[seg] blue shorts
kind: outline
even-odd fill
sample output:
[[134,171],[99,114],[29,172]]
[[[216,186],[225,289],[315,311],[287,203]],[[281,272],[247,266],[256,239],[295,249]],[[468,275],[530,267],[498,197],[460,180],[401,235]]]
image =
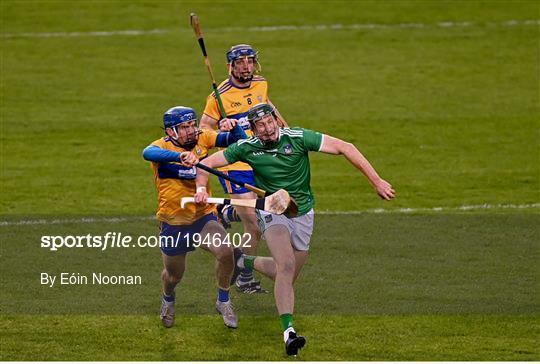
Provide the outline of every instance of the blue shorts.
[[[237,171],[231,170],[233,171],[223,171],[223,173],[237,180],[251,185],[255,185],[254,174],[252,170],[242,171]],[[250,192],[247,188],[241,187],[226,180],[220,177],[219,180],[222,186],[225,193],[230,194],[241,194],[245,193]]]
[[[205,225],[210,221],[217,221],[217,217],[212,213],[204,216],[190,225],[170,225],[164,222],[160,222],[160,236],[161,244],[160,248],[163,253],[168,256],[175,256],[196,250],[192,243],[193,243],[193,234],[200,234]],[[161,238],[163,237],[167,237],[167,239]]]

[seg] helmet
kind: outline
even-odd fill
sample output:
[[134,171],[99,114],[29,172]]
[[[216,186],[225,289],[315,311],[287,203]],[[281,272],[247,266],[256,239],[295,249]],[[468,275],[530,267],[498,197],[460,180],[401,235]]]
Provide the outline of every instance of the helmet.
[[247,116],[248,120],[252,126],[257,120],[267,115],[273,115],[274,118],[276,118],[276,114],[274,109],[271,105],[264,103],[260,103],[251,108],[248,112]]
[[197,118],[195,111],[191,108],[182,106],[177,106],[169,109],[165,112],[163,118],[164,128],[170,128],[175,126],[181,123],[190,121],[195,120],[196,122]]
[[[248,112],[247,118],[250,124],[252,130],[255,136],[259,138],[263,145],[269,146],[274,144],[279,138],[279,127],[277,123],[277,119],[276,114],[274,107],[269,104],[261,103],[251,108]],[[255,123],[262,118],[267,116],[270,115],[273,117],[273,122],[269,125],[273,124],[269,132],[268,124],[264,126],[265,130],[264,130],[261,135]]]
[[232,46],[226,54],[228,64],[232,64],[234,61],[240,58],[247,57],[252,57],[256,59],[257,57],[257,53],[250,45],[246,44],[241,44],[233,46]]

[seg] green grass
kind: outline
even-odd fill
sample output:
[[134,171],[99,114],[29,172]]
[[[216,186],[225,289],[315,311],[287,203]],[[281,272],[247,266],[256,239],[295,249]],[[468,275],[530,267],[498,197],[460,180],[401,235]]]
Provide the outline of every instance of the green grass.
[[[271,316],[252,316],[242,317],[240,323],[244,327],[233,331],[224,327],[218,315],[187,315],[178,317],[177,325],[171,329],[160,327],[154,316],[37,316],[20,315],[5,317],[0,323],[6,346],[2,360],[136,360],[168,361],[209,360],[226,360],[230,361],[247,360],[286,360],[279,337],[279,323]],[[306,360],[364,360],[388,361],[393,360],[492,360],[538,360],[539,352],[536,344],[540,329],[539,316],[521,316],[439,315],[379,316],[297,315],[297,322],[310,332],[311,338],[299,359]],[[65,351],[69,342],[69,356]]]
[[[310,345],[300,357],[304,360],[536,360],[540,354],[533,344],[538,338],[538,234],[539,216],[518,214],[382,215],[318,215],[312,245],[312,254],[296,287],[296,325],[308,338]],[[131,248],[100,251],[89,249],[63,249],[53,252],[39,248],[40,235],[103,234],[108,231],[120,231],[133,236],[155,234],[155,222],[134,221],[122,223],[75,223],[44,226],[2,226],[2,267],[3,289],[0,302],[4,319],[0,320],[4,359],[29,360],[50,359],[93,360],[283,360],[273,294],[250,296],[233,293],[233,300],[240,317],[240,329],[229,333],[214,313],[215,287],[211,255],[200,251],[189,255],[187,272],[177,291],[179,322],[173,330],[162,330],[158,319],[160,263],[156,249]],[[62,272],[75,272],[89,276],[93,273],[141,275],[143,284],[139,286],[105,286],[93,285],[45,287],[39,283],[40,272],[58,275]],[[39,262],[20,270],[21,259]],[[263,285],[270,288],[272,283],[264,278]],[[44,337],[48,339],[34,346],[35,341]],[[264,244],[259,253],[269,254]],[[75,353],[70,350],[73,346],[81,348]]]
[[[323,131],[356,143],[382,174],[396,186],[400,197],[392,206],[403,207],[499,203],[529,204],[538,202],[538,83],[538,25],[502,26],[501,20],[528,19],[539,10],[536,2],[455,3],[451,2],[399,3],[394,14],[383,4],[356,2],[351,10],[349,3],[318,3],[312,7],[302,3],[294,5],[303,9],[303,23],[311,24],[380,22],[384,23],[421,22],[432,24],[442,20],[468,20],[476,22],[470,27],[412,29],[406,28],[325,31],[303,30],[272,32],[221,32],[216,29],[229,24],[205,3],[197,4],[204,27],[208,29],[207,42],[218,79],[225,76],[223,51],[236,41],[251,41],[260,51],[264,74],[270,81],[270,95],[289,123]],[[26,31],[56,31],[166,28],[170,33],[129,37],[104,37],[2,38],[2,130],[3,146],[2,183],[5,197],[0,208],[4,214],[150,214],[156,202],[148,193],[153,190],[148,165],[140,158],[141,149],[161,135],[160,126],[163,111],[175,104],[191,105],[200,113],[210,86],[197,45],[187,23],[187,6],[143,3],[126,6],[113,2],[67,6],[65,2],[40,7],[39,17],[29,3],[3,1],[3,32],[16,33],[30,19],[36,24]],[[353,170],[343,159],[313,155],[313,185],[320,210],[353,210],[387,206],[376,198],[362,177],[352,178]],[[279,5],[258,4],[270,15],[263,24],[298,24],[290,18]],[[134,24],[141,11],[149,16]],[[260,25],[254,18],[241,26]],[[26,190],[18,185],[24,178]],[[23,18],[15,14],[26,11]]]
[[[293,2],[7,1],[0,2],[1,30],[0,110],[2,220],[73,218],[84,216],[150,216],[157,205],[150,167],[141,157],[142,148],[161,136],[161,117],[165,109],[180,104],[194,107],[200,113],[211,87],[188,20],[191,10],[199,14],[217,79],[225,78],[224,51],[233,44],[247,42],[259,49],[264,76],[270,81],[270,97],[291,125],[308,127],[354,142],[397,189],[398,198],[391,203],[380,202],[365,180],[341,157],[312,154],[312,181],[318,211],[450,207],[484,204],[539,204],[540,28],[538,24],[540,5],[537,1],[303,1]],[[309,341],[301,360],[539,360],[538,277],[539,208],[509,210],[489,209],[463,213],[318,215],[311,257],[297,285],[297,326]],[[238,331],[227,331],[212,310],[215,292],[210,255],[198,252],[192,255],[181,291],[179,324],[169,331],[161,328],[157,317],[160,262],[158,252],[150,249],[46,251],[38,247],[40,235],[116,231],[132,234],[156,234],[155,222],[134,220],[123,223],[77,223],[1,226],[0,355],[1,360],[284,360],[272,294],[261,297],[233,296],[241,319]],[[145,284],[135,287],[76,287],[47,289],[39,285],[39,272],[140,272]],[[30,38],[17,33],[110,31],[163,29],[164,33],[135,36]],[[228,29],[278,25],[363,24],[388,24],[388,28],[331,30],[301,29],[266,32]],[[467,26],[438,26],[443,21],[472,22]],[[402,27],[402,23],[423,23],[423,28]]]
[[[538,215],[369,215],[318,215],[312,241],[312,254],[298,283],[296,305],[297,313],[310,314],[534,314],[538,312],[537,281],[540,273],[535,263],[540,259],[537,241],[540,219]],[[156,248],[109,248],[104,251],[86,248],[62,248],[54,252],[40,247],[40,236],[45,235],[103,235],[107,232],[121,232],[132,237],[155,235],[157,231],[155,221],[135,221],[123,223],[58,224],[49,226],[2,227],[3,252],[0,273],[5,281],[0,303],[6,313],[29,314],[94,313],[115,314],[153,314],[156,309],[161,264]],[[188,270],[179,292],[181,312],[213,314],[212,303],[215,299],[215,286],[211,254],[198,252],[189,256]],[[77,272],[90,277],[93,273],[141,275],[143,284],[139,286],[57,286],[50,288],[40,285],[40,272],[58,275],[62,272]],[[273,295],[259,297],[247,296],[235,297],[235,303],[243,314],[275,314]],[[38,263],[19,270],[21,256]],[[24,305],[20,305],[30,291],[34,299]],[[269,255],[264,242],[260,250],[261,255]],[[271,288],[271,282],[265,279],[264,284]]]

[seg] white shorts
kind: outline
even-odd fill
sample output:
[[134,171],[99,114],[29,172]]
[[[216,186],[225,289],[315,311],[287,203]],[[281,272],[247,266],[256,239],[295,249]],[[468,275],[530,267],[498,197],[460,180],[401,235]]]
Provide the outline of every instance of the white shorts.
[[270,227],[276,225],[284,225],[289,231],[291,238],[291,244],[295,250],[306,251],[310,249],[310,241],[313,230],[314,218],[314,212],[312,208],[309,212],[304,215],[293,218],[288,218],[283,215],[272,214],[261,210],[257,210],[257,218],[259,226],[263,234]]

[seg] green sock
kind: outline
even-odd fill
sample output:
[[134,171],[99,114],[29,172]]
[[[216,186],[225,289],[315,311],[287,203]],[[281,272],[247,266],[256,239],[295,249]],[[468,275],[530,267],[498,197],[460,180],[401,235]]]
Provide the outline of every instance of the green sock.
[[280,315],[280,318],[283,330],[284,331],[290,327],[294,326],[293,325],[292,323],[293,319],[293,315],[287,313],[285,314]]
[[244,255],[243,259],[244,259],[243,263],[245,268],[252,269],[254,269],[254,262],[256,258],[256,256]]

